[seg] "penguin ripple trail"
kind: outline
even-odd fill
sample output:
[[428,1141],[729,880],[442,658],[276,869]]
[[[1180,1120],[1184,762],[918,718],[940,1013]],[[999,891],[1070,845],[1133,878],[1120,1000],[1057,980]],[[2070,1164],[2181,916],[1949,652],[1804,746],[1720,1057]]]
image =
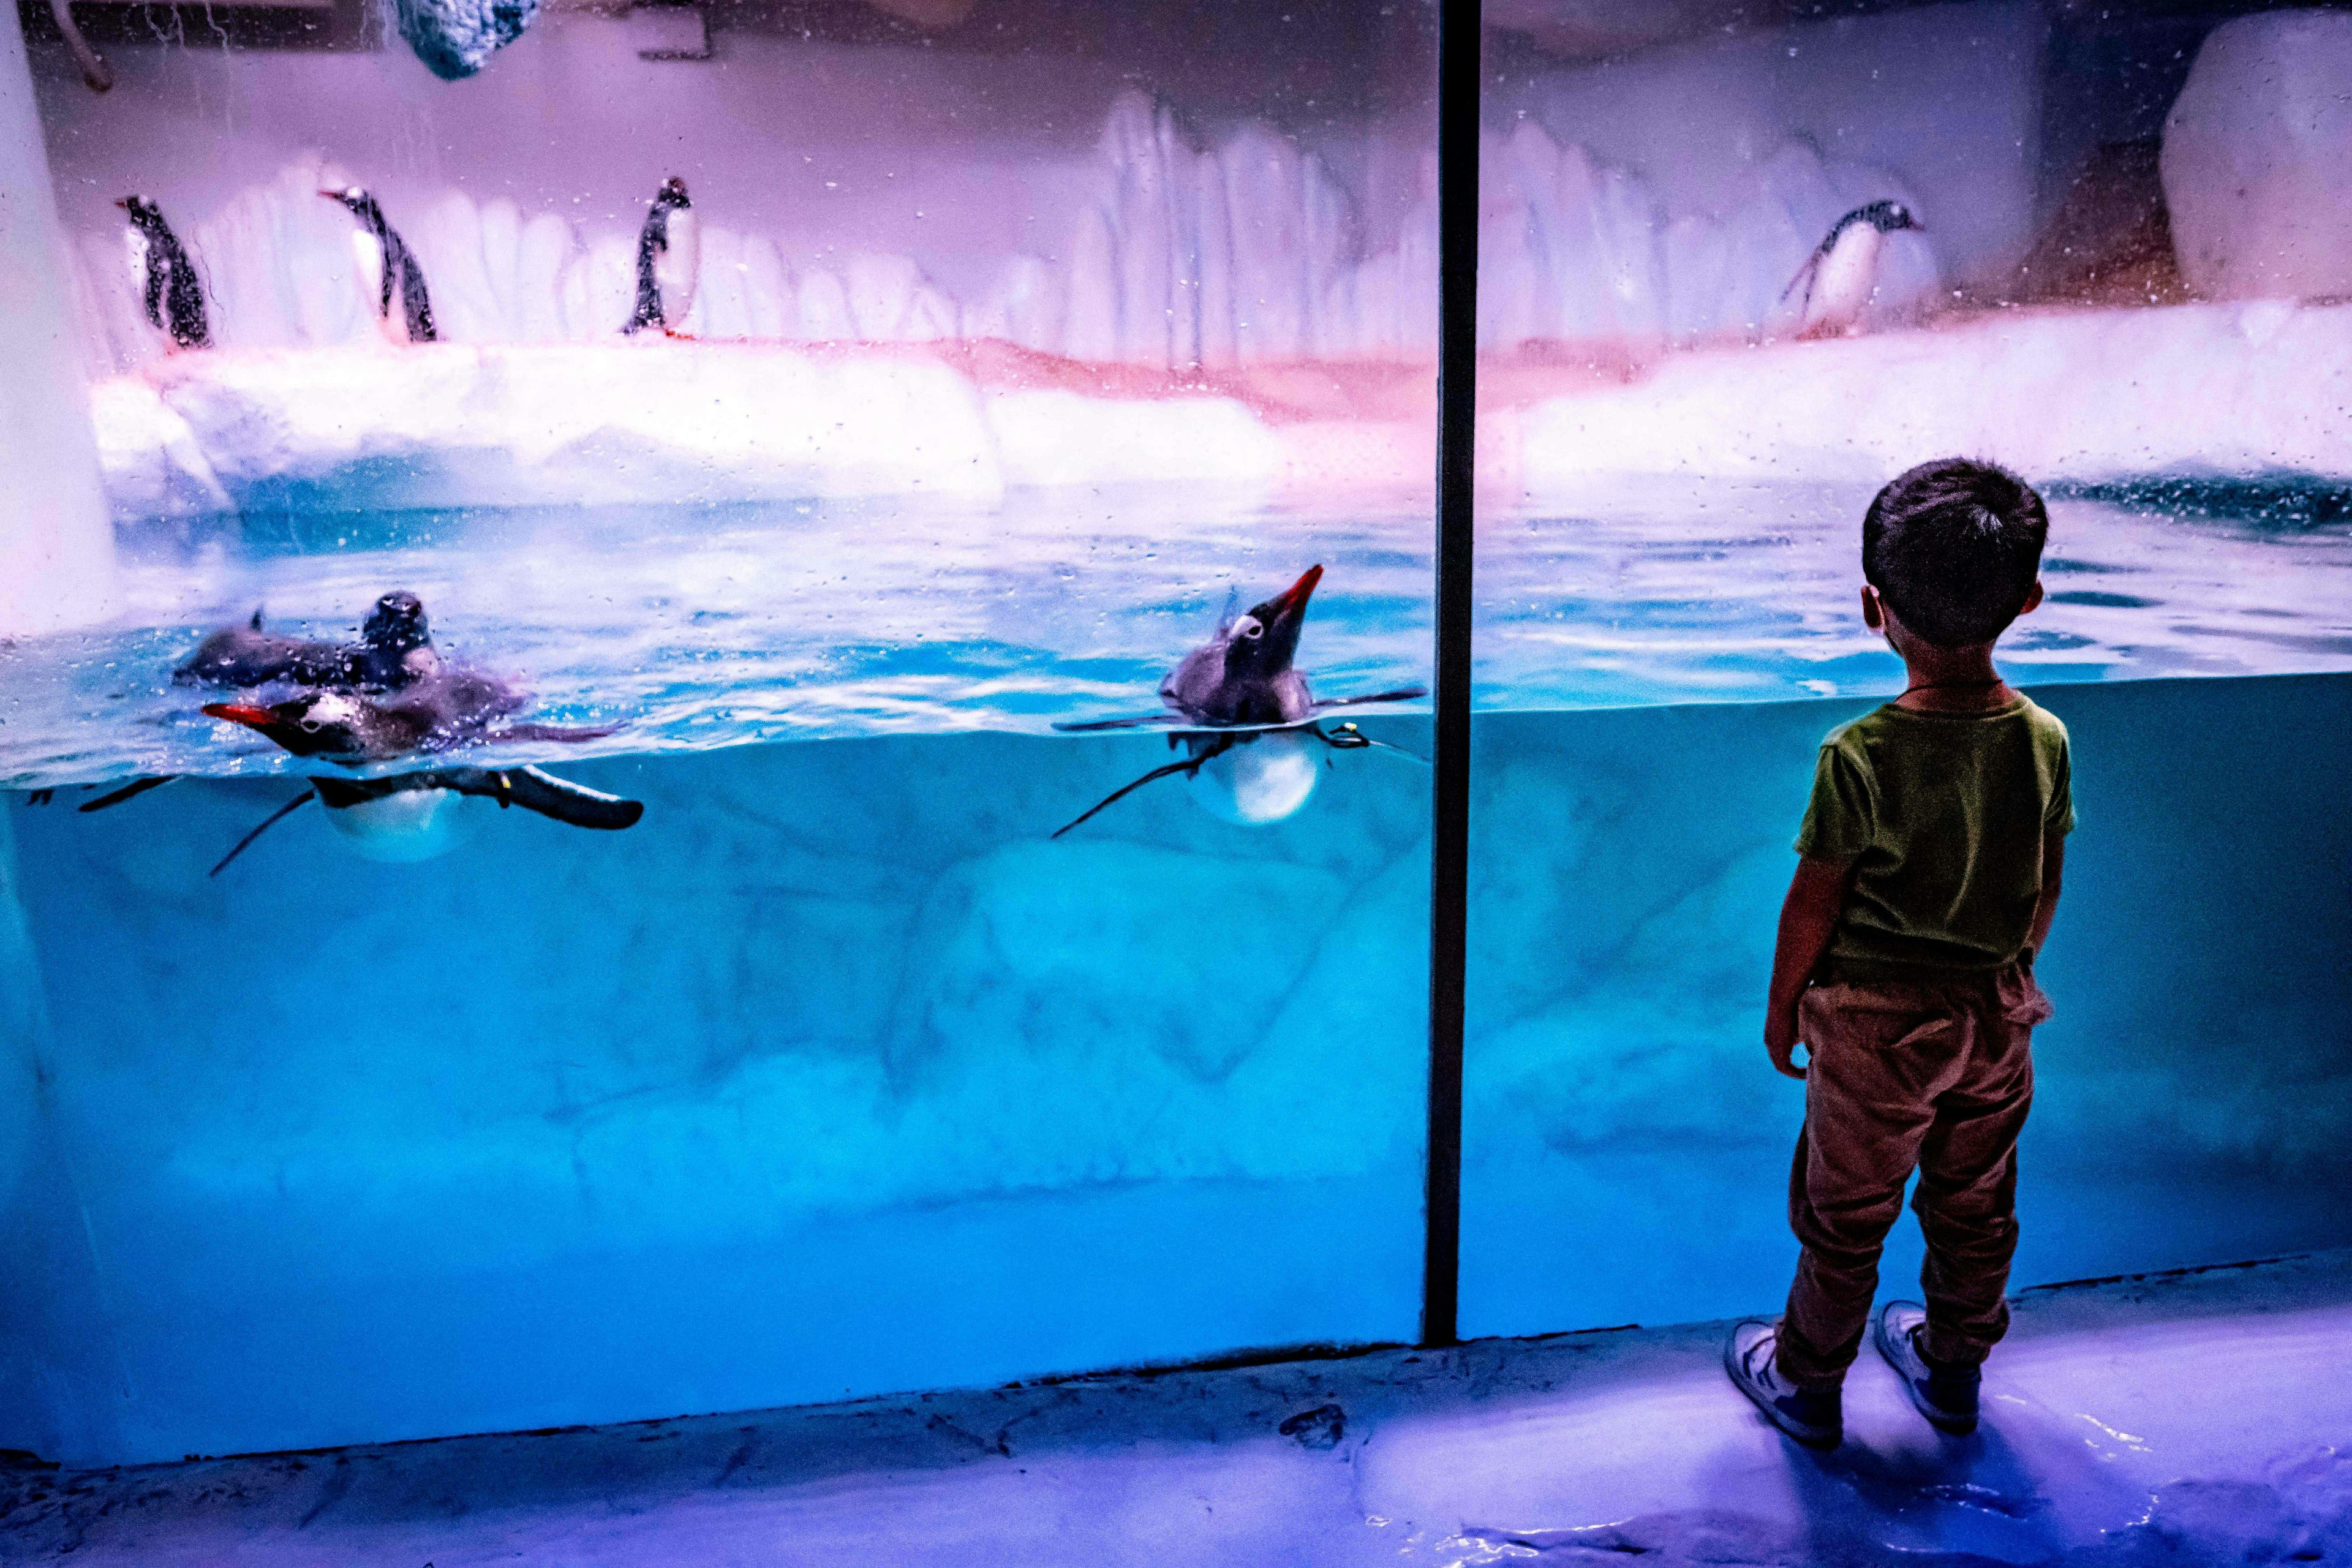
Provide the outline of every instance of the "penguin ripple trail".
[[636,294],[633,316],[621,331],[629,335],[652,327],[675,336],[690,310],[698,275],[699,247],[698,223],[683,179],[673,175],[664,182],[653,201],[640,232],[636,255]]
[[1925,232],[1906,205],[1885,199],[1857,207],[1840,217],[1781,295],[1783,302],[1803,287],[1798,310],[1801,338],[1812,339],[1851,334],[1875,291],[1885,234],[1906,230]]
[[358,643],[336,643],[279,637],[264,631],[262,611],[257,608],[247,626],[225,627],[211,634],[173,672],[174,682],[245,689],[287,679],[301,686],[340,689],[395,690],[440,668],[422,602],[412,593],[395,590],[380,596],[363,623]]
[[1116,791],[1052,835],[1056,839],[1128,795],[1160,778],[1179,774],[1195,781],[1206,767],[1216,772],[1229,802],[1220,813],[1237,822],[1256,824],[1278,820],[1302,806],[1316,780],[1311,743],[1337,752],[1377,748],[1414,754],[1365,735],[1351,722],[1326,731],[1317,719],[1328,709],[1416,700],[1427,694],[1418,686],[1353,697],[1318,700],[1294,662],[1307,608],[1325,569],[1311,566],[1287,590],[1236,616],[1227,613],[1209,641],[1191,651],[1160,684],[1160,695],[1168,710],[1160,714],[1055,725],[1065,732],[1088,732],[1168,726],[1171,747],[1183,746],[1187,757],[1154,769]]
[[144,312],[151,325],[165,336],[168,350],[205,349],[212,346],[207,311],[202,282],[188,254],[154,203],[133,194],[116,202],[129,216],[129,246],[133,274],[141,289]]
[[339,191],[321,189],[318,194],[344,206],[362,225],[353,237],[353,251],[364,309],[372,310],[386,337],[395,343],[433,342],[437,335],[424,275],[414,253],[389,223],[377,199],[362,186],[353,185]]

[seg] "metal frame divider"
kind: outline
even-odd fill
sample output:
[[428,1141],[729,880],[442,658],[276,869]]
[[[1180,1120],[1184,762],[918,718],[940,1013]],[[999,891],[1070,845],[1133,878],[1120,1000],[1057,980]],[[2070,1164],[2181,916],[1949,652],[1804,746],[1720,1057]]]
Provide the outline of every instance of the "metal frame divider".
[[1429,1018],[1429,1071],[1424,1206],[1424,1259],[1420,1343],[1433,1346],[1457,1342],[1465,993],[1471,725],[1479,143],[1482,68],[1480,0],[1441,0],[1438,58],[1440,297],[1434,661],[1435,665]]

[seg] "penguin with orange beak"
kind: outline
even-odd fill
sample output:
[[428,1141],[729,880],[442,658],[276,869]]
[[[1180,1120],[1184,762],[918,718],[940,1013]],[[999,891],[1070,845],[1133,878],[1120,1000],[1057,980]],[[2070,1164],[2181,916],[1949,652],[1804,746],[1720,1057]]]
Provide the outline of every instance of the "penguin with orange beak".
[[1317,720],[1328,709],[1418,700],[1426,689],[1412,687],[1361,696],[1318,700],[1295,662],[1307,606],[1325,572],[1320,564],[1310,567],[1286,591],[1242,613],[1223,618],[1210,640],[1189,652],[1160,684],[1165,712],[1132,718],[1055,724],[1057,731],[1084,732],[1163,726],[1170,729],[1170,745],[1185,747],[1187,757],[1154,769],[1119,789],[1055,833],[1057,838],[1128,795],[1160,778],[1179,774],[1197,782],[1207,768],[1220,787],[1212,807],[1230,820],[1252,825],[1281,819],[1302,806],[1316,780],[1312,744],[1329,750],[1402,749],[1373,740],[1350,722],[1328,731]]
[[[612,733],[612,727],[564,728],[532,724],[491,726],[523,705],[523,697],[506,684],[478,672],[445,665],[394,693],[377,697],[355,690],[304,689],[272,704],[244,701],[206,704],[204,714],[251,729],[293,754],[352,767],[491,741],[583,742]],[[214,868],[215,876],[281,818],[314,796],[331,811],[336,826],[373,858],[421,859],[446,841],[439,821],[450,798],[467,795],[488,798],[577,826],[614,831],[634,825],[643,814],[642,804],[587,789],[530,766],[441,768],[370,779],[310,778],[305,792],[258,825]]]

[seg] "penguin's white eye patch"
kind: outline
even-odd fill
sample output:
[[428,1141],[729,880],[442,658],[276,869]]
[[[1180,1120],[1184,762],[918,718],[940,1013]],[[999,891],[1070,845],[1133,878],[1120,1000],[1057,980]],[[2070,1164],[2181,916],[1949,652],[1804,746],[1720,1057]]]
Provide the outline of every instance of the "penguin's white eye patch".
[[1244,616],[1237,619],[1233,628],[1234,637],[1254,640],[1261,638],[1265,627],[1253,616]]

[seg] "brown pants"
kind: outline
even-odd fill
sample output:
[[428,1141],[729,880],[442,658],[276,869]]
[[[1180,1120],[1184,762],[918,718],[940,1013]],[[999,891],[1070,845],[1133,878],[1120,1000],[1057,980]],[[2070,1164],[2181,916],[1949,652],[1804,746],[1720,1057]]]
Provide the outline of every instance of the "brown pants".
[[1854,1359],[1869,1321],[1884,1240],[1899,1214],[1904,1185],[1915,1168],[1921,1173],[1914,1204],[1927,1245],[1922,1280],[1927,1306],[1926,1352],[1936,1361],[1961,1366],[1978,1365],[2007,1330],[2006,1283],[2016,1243],[2014,1150],[2032,1097],[2030,1033],[2052,1010],[2028,969],[2012,965],[1989,976],[1941,983],[1885,982],[1816,984],[1801,1001],[1801,1037],[1809,1050],[1805,1124],[1797,1144],[1790,1181],[1790,1220],[1803,1250],[1775,1352],[1781,1374],[1801,1385],[1835,1385]]

